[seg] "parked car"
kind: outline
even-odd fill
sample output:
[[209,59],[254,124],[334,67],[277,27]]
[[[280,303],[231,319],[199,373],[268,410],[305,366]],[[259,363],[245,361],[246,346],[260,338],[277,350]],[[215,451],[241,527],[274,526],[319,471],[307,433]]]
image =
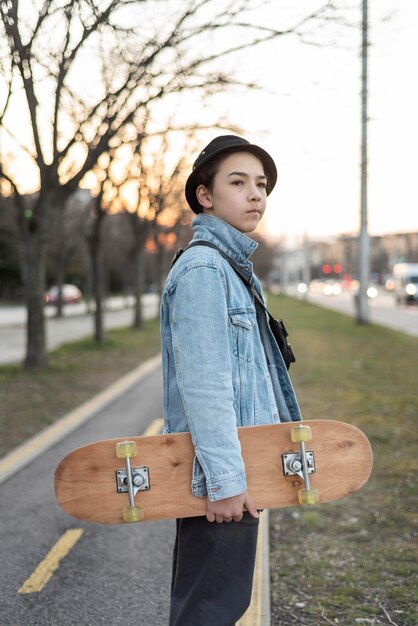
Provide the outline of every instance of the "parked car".
[[[70,284],[63,284],[62,287],[62,300],[63,304],[72,304],[80,302],[82,298],[82,293],[78,287],[74,285]],[[58,298],[59,290],[57,286],[52,286],[47,292],[44,297],[45,304],[57,304]]]

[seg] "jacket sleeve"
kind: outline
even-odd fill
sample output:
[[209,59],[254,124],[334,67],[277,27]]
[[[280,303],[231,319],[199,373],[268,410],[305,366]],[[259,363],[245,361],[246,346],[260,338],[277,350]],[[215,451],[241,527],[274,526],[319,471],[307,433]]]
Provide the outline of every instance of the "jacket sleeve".
[[221,270],[217,267],[199,265],[188,270],[179,279],[173,295],[170,320],[177,381],[191,432],[197,458],[204,472],[209,498],[214,501],[237,495],[246,491],[245,470],[237,430],[232,377],[232,370],[226,287]]

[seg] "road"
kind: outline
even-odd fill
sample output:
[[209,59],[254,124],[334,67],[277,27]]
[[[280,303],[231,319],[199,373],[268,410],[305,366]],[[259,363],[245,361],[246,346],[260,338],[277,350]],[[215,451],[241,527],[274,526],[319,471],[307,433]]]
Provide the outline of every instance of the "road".
[[[370,321],[405,333],[414,336],[418,336],[418,305],[410,305],[396,306],[392,295],[385,292],[379,292],[379,295],[374,299],[369,300]],[[337,296],[327,296],[321,293],[316,293],[308,292],[307,299],[311,303],[338,311],[351,316],[355,316],[355,304],[353,292],[343,292]],[[292,290],[289,289],[289,294],[296,295],[296,289]],[[297,295],[301,299],[305,296]]]
[[[91,314],[87,315],[85,304],[67,306],[63,309],[66,317],[59,319],[51,317],[56,309],[46,307],[47,325],[47,341],[48,349],[52,349],[66,342],[74,341],[93,334],[93,319]],[[25,333],[24,326],[26,318],[26,312],[24,307],[0,307],[0,364],[23,362],[25,351]],[[418,336],[418,306],[395,306],[393,296],[380,290],[377,298],[369,301],[370,317],[371,321],[414,336]],[[127,298],[113,298],[109,300],[108,309],[105,315],[105,324],[107,329],[128,326],[132,323],[132,309],[128,307],[133,303]],[[326,296],[320,293],[308,292],[307,299],[312,303],[353,316],[355,312],[354,295],[349,292],[344,292],[338,296]],[[143,297],[144,317],[149,318],[158,315],[158,297],[153,294],[148,294]],[[296,288],[289,288],[288,293],[301,298],[305,297],[297,294]]]
[[[129,391],[109,405],[76,431],[51,448],[35,461],[0,486],[1,517],[0,536],[0,561],[3,567],[0,582],[1,611],[0,626],[49,626],[56,623],[62,626],[137,626],[141,623],[151,626],[166,626],[168,619],[168,607],[174,522],[160,522],[149,524],[123,526],[109,526],[81,523],[67,516],[55,502],[52,483],[54,469],[60,459],[73,448],[101,438],[132,436],[142,433],[153,420],[161,417],[161,371],[158,367]],[[42,591],[22,594],[18,591],[61,536],[69,529],[80,529],[84,531]]]
[[[87,314],[87,307],[85,303],[74,305],[65,305],[63,318],[54,318],[55,307],[45,307],[47,344],[49,350],[58,347],[64,343],[78,340],[93,335],[94,322],[92,314]],[[22,362],[25,356],[26,342],[25,328],[26,318],[26,309],[20,305],[12,307],[0,307],[0,364],[15,363]],[[133,317],[132,301],[128,298],[111,298],[108,302],[108,306],[105,315],[105,325],[107,329],[131,326]],[[142,299],[144,319],[148,319],[157,316],[159,297],[155,294],[145,294]]]

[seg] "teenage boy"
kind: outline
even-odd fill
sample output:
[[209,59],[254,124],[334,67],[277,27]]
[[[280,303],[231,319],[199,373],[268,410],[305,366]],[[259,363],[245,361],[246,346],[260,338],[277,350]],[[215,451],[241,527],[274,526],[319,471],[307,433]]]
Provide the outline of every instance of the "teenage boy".
[[[208,242],[187,249],[174,264],[167,278],[161,305],[161,327],[164,389],[164,433],[190,431],[196,449],[191,487],[193,495],[207,498],[207,517],[177,519],[177,535],[174,549],[170,617],[170,626],[233,626],[244,613],[250,602],[254,567],[259,516],[246,484],[246,477],[236,427],[302,419],[286,367],[264,314],[258,317],[252,292],[227,260],[237,264],[243,272],[252,275],[252,264],[248,259],[258,245],[246,235],[254,231],[266,210],[266,199],[276,183],[277,173],[273,159],[265,150],[237,136],[227,135],[214,138],[197,158],[185,188],[186,199],[195,213],[193,242]],[[253,276],[255,287],[261,292],[259,281]]]

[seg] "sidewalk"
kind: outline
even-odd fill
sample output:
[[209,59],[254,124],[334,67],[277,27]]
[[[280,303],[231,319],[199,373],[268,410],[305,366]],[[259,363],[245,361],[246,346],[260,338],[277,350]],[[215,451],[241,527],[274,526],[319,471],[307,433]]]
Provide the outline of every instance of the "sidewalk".
[[[92,314],[85,314],[86,306],[66,306],[64,318],[49,317],[55,313],[55,307],[46,309],[47,320],[46,325],[48,351],[66,343],[79,340],[92,335],[94,331],[94,319]],[[22,362],[25,356],[26,342],[26,310],[22,307],[1,307],[0,312],[0,365]],[[105,311],[105,329],[111,329],[131,326],[133,319],[133,310],[125,299],[115,299],[110,300],[110,306],[114,309]],[[158,315],[158,305],[159,299],[156,294],[145,294],[142,301],[144,319],[150,319]]]
[[[21,326],[26,324],[27,316],[27,308],[23,305],[0,305],[0,327]],[[85,315],[91,315],[94,310],[94,302],[90,304],[86,300],[73,304],[67,304],[63,306],[63,318]],[[105,306],[107,311],[117,311],[133,307],[134,303],[134,297],[130,295],[126,296],[113,296],[106,299]],[[44,314],[46,318],[55,318],[56,314],[56,306],[44,306]],[[148,306],[149,304],[158,300],[157,294],[145,294],[142,301],[144,306]]]

